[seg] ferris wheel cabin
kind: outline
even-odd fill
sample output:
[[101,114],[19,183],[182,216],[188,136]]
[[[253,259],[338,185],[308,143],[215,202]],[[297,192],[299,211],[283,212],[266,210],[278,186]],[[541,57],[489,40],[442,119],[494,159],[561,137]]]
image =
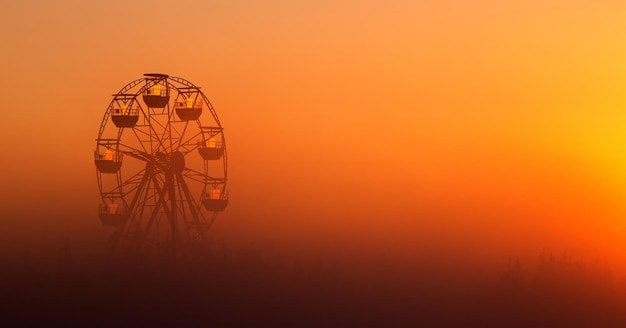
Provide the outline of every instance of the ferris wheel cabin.
[[219,160],[223,155],[224,151],[223,144],[215,140],[211,139],[206,141],[203,146],[198,148],[198,151],[202,158],[206,160]]
[[180,120],[185,121],[193,120],[197,120],[200,116],[202,112],[203,100],[200,94],[199,88],[195,87],[188,87],[184,88],[179,88],[179,95],[176,100],[174,106],[176,113]]
[[117,145],[116,140],[112,139],[99,139],[97,148],[94,152],[94,158],[96,167],[99,172],[104,173],[117,173],[120,169],[122,165],[122,154],[117,151]]
[[206,160],[219,160],[223,156],[224,152],[224,146],[222,134],[222,128],[216,127],[201,127],[202,131],[203,141],[199,144],[198,151],[202,158]]
[[206,209],[210,211],[224,211],[228,204],[228,193],[219,189],[213,189],[208,193],[206,193],[205,197],[201,200]]
[[[135,103],[135,95],[129,94],[116,94],[109,108],[111,119],[117,128],[132,128],[137,124],[139,116],[139,107]],[[136,108],[132,108],[134,104]]]
[[109,204],[101,204],[99,207],[99,217],[103,225],[106,226],[118,227],[123,225],[126,221],[128,217],[127,213],[123,210],[119,208],[118,204],[114,203]]
[[143,99],[147,106],[153,108],[163,108],[169,103],[170,95],[169,85],[167,84],[166,80],[168,76],[160,74],[144,74],[149,77],[146,80],[146,85],[144,88]]

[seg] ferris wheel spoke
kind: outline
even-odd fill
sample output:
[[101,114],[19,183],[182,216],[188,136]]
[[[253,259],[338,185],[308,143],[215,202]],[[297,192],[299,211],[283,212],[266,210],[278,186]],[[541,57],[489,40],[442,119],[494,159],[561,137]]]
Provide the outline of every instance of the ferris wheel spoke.
[[197,132],[186,140],[180,142],[178,148],[179,152],[181,148],[185,151],[180,151],[185,155],[197,149],[201,146],[199,141],[193,143],[193,139],[198,139],[199,136],[201,136],[201,132]]
[[184,167],[186,168],[183,171],[185,176],[190,177],[199,177],[210,178],[210,176],[208,176],[204,173],[198,171],[188,167]]
[[205,174],[197,171],[190,168],[185,168],[182,174],[186,177],[202,183],[206,182],[209,177]]
[[[183,142],[185,134],[189,125],[189,121],[186,121],[183,129],[181,133],[179,133],[178,145],[177,145],[175,150],[178,150],[181,146],[182,142]],[[174,152],[174,149],[173,150]]]
[[[171,141],[169,145],[165,145],[164,152],[169,153],[171,153],[177,151],[181,142],[182,138],[179,131],[178,131],[172,127],[172,129],[170,132],[172,135],[170,138],[170,142]],[[171,133],[173,131],[174,133]]]
[[158,142],[158,147],[156,147],[157,151],[159,151],[166,152],[168,148],[165,142],[163,141],[168,140],[169,140],[168,135],[169,130],[168,129],[168,122],[164,125],[160,122],[156,120],[154,120],[155,124],[159,126],[159,128],[163,131],[159,134],[155,129],[153,129]]
[[[141,179],[144,170],[141,170],[134,175],[128,178],[112,189],[106,190],[101,192],[101,195],[106,198],[125,198],[129,194],[133,192],[137,187],[137,185]],[[135,186],[130,189],[125,189],[128,185]]]
[[134,128],[132,130],[134,135],[136,138],[136,139],[141,146],[142,149],[144,153],[148,153],[148,148],[147,150],[144,144],[144,143],[138,133],[139,132],[144,132],[138,129]]
[[[157,120],[148,115],[146,118],[147,124],[141,127],[146,129],[148,131],[137,130],[145,137],[138,138],[140,143],[145,147],[144,145],[147,144],[149,145],[150,151],[158,151],[164,148],[163,143],[164,136],[160,134],[158,130],[163,130],[163,125]],[[147,140],[142,138],[148,138]]]
[[140,190],[141,181],[146,178],[145,171],[143,169],[140,171],[130,178],[129,178],[122,182],[120,186],[120,190],[121,190],[126,186],[130,186],[128,185],[134,186],[122,193],[124,197],[135,191],[139,188]]
[[[142,161],[147,162],[151,161],[153,156],[149,154],[140,150],[133,148],[123,144],[120,144],[120,148],[119,152],[123,154]],[[127,150],[122,149],[127,147]]]

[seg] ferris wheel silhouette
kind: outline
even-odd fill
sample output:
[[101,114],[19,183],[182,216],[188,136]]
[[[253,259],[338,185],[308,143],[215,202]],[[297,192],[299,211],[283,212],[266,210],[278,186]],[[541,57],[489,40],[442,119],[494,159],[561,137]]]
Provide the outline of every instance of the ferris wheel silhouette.
[[99,217],[103,225],[114,229],[111,238],[113,250],[173,252],[174,256],[183,247],[207,239],[208,232],[218,216],[228,205],[227,176],[227,155],[224,131],[215,110],[201,88],[182,78],[150,73],[128,83],[115,94],[107,107],[98,132],[94,154],[98,187],[102,201],[99,207]]

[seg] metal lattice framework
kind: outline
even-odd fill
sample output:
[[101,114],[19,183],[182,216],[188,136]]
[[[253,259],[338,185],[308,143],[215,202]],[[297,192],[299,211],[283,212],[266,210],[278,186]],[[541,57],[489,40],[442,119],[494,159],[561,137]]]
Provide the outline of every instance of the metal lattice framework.
[[227,154],[224,133],[216,112],[208,99],[198,86],[182,78],[159,74],[144,74],[144,77],[130,82],[114,95],[106,110],[99,129],[94,153],[98,185],[102,200],[99,210],[99,217],[104,225],[114,227],[115,231],[111,239],[114,250],[120,250],[170,252],[175,255],[181,247],[207,239],[207,234],[219,214],[228,205],[227,180]]

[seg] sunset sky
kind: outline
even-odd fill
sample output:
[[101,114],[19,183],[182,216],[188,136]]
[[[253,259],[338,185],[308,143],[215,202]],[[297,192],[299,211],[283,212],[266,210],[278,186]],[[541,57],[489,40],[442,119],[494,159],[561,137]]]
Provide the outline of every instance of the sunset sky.
[[182,77],[201,86],[219,114],[228,144],[230,205],[213,230],[215,238],[278,247],[387,251],[419,256],[425,252],[467,255],[471,258],[505,259],[510,256],[538,256],[542,250],[567,251],[586,257],[601,256],[620,266],[626,264],[626,86],[626,3],[615,1],[201,1],[58,1],[3,1],[0,12],[1,70],[0,91],[5,108],[0,125],[0,199],[4,208],[0,234],[6,241],[35,242],[42,236],[105,244],[108,231],[97,219],[99,197],[92,154],[100,122],[113,93],[143,73],[156,72]]

